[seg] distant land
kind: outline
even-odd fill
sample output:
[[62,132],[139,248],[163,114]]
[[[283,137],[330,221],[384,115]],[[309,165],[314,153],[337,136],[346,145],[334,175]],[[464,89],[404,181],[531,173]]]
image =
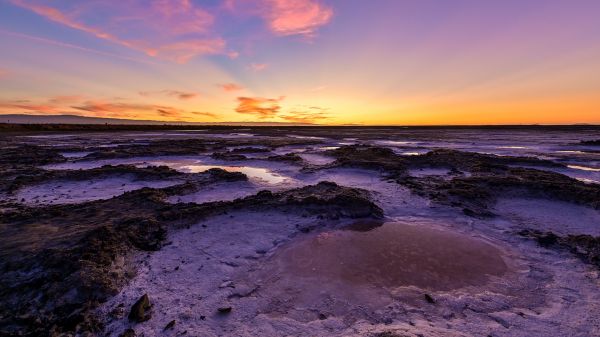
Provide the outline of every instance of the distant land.
[[0,123],[23,124],[76,124],[80,125],[101,124],[124,125],[188,125],[192,126],[211,125],[250,126],[311,126],[317,124],[303,123],[269,122],[197,122],[175,121],[140,120],[112,118],[90,117],[74,115],[41,115],[19,114],[0,114]]
[[17,114],[0,114],[0,132],[42,132],[49,131],[54,132],[77,131],[141,131],[164,130],[179,130],[183,127],[190,130],[211,129],[219,130],[226,129],[239,129],[240,127],[262,129],[278,128],[295,129],[311,129],[316,128],[345,129],[351,128],[372,129],[408,128],[413,129],[438,129],[442,130],[455,129],[488,129],[497,130],[501,129],[510,130],[549,130],[558,131],[591,130],[600,132],[600,125],[588,124],[551,125],[537,124],[529,125],[525,124],[513,125],[508,124],[502,125],[360,125],[356,124],[332,125],[302,123],[270,122],[198,122],[172,121],[144,120],[111,118],[89,117],[74,115],[39,115]]

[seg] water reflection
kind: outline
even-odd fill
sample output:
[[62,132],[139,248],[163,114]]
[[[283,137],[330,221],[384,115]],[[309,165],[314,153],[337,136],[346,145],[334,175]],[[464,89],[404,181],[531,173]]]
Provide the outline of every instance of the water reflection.
[[577,165],[568,165],[566,166],[572,169],[582,170],[585,171],[600,172],[600,168],[595,168],[583,166]]
[[278,184],[284,182],[286,179],[286,177],[277,174],[267,169],[263,168],[252,167],[246,166],[231,166],[209,165],[186,165],[176,168],[182,171],[188,173],[196,173],[203,172],[210,169],[215,168],[219,168],[227,171],[234,172],[240,172],[245,174],[251,179],[257,179],[270,184]]

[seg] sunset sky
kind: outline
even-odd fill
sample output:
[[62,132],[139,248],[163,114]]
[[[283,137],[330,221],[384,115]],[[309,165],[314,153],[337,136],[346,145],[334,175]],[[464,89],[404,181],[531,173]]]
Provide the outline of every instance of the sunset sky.
[[204,122],[294,122],[328,124],[533,124],[600,123],[600,0],[187,0],[0,0],[0,113],[71,114],[86,116]]

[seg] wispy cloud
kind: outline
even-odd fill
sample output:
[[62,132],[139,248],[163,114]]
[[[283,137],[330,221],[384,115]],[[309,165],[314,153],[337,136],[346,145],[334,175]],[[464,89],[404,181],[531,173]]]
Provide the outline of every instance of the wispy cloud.
[[[239,55],[237,51],[227,48],[226,42],[215,30],[216,15],[223,12],[212,8],[213,12],[191,0],[133,0],[111,1],[56,1],[34,0],[9,0],[15,5],[22,7],[56,23],[135,50],[141,51],[147,55],[180,63],[186,63],[198,55],[221,54],[235,60]],[[228,0],[223,7],[233,11],[241,10],[251,16],[260,16],[265,20],[271,32],[279,36],[298,35],[309,37],[314,36],[320,27],[329,23],[333,15],[333,9],[318,0]],[[238,6],[238,1],[244,5]]]
[[52,104],[38,103],[34,103],[27,100],[15,100],[13,101],[0,101],[0,108],[5,112],[11,113],[14,112],[32,112],[50,114],[59,113],[64,112],[61,107]]
[[232,92],[239,91],[244,89],[243,87],[235,83],[225,83],[223,84],[219,84],[219,88],[220,86],[224,91],[228,92]]
[[214,20],[212,15],[189,0],[160,0],[150,1],[134,0],[122,1],[66,2],[55,3],[53,7],[40,0],[10,0],[15,4],[53,21],[64,25],[93,35],[98,38],[110,41],[130,48],[142,51],[148,55],[183,63],[198,55],[224,53],[225,41],[218,37],[212,36],[210,29]]
[[213,118],[217,118],[218,116],[218,115],[213,113],[207,112],[202,112],[192,111],[188,113],[199,116],[203,116]]
[[254,115],[261,119],[271,118],[275,117],[280,110],[281,109],[280,102],[284,97],[276,98],[246,97],[237,97],[238,105],[235,111],[239,113],[245,114],[249,114]]
[[104,52],[99,50],[83,47],[59,41],[35,36],[25,34],[16,32],[8,31],[0,29],[0,34],[11,36],[34,41],[63,48],[68,48],[85,52],[99,55],[131,61],[136,62],[148,64],[153,64],[153,62],[151,61],[138,58],[129,57],[113,53]]
[[24,100],[0,101],[0,107],[4,112],[15,113],[58,114],[65,114],[65,113],[99,117],[138,118],[152,118],[176,120],[180,120],[193,119],[197,116],[208,117],[212,119],[218,118],[218,115],[208,112],[204,112],[192,111],[173,106],[166,105],[131,102],[113,101],[101,99],[86,99],[85,97],[77,95],[70,96],[58,96],[49,98],[38,102],[34,102],[30,100]]
[[7,77],[9,73],[7,70],[0,68],[0,79]]
[[317,92],[322,91],[328,88],[326,87],[328,86],[318,86],[313,88],[312,88],[308,91],[313,92]]
[[144,116],[174,119],[189,119],[189,115],[200,115],[215,118],[218,116],[213,113],[189,111],[183,109],[171,106],[150,104],[113,102],[95,100],[93,101],[86,101],[79,105],[74,105],[70,107],[77,110],[92,112],[95,116],[114,117],[128,117],[144,115]]
[[287,112],[284,114],[280,114],[280,118],[287,121],[297,123],[318,123],[331,118],[326,111],[329,109],[315,106],[304,107],[299,107]]
[[236,51],[229,51],[228,53],[227,51],[227,55],[230,59],[234,60],[232,59],[237,59],[239,57],[240,53]]
[[199,94],[194,92],[188,92],[176,90],[160,90],[158,91],[141,91],[138,93],[142,96],[149,97],[147,96],[161,95],[178,98],[178,99],[183,100],[189,100],[195,98],[199,96]]
[[254,63],[250,64],[250,69],[257,72],[265,70],[268,66],[268,64],[264,63]]
[[311,37],[315,35],[318,28],[330,22],[333,15],[333,11],[331,7],[324,5],[318,0],[264,0],[265,6],[265,11],[264,16],[268,23],[270,29],[277,35],[301,35]]

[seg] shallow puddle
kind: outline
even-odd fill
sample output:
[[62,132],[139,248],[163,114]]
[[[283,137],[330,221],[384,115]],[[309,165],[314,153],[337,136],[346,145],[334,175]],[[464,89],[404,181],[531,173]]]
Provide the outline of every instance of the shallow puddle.
[[86,151],[74,151],[70,152],[62,152],[60,153],[63,157],[68,158],[82,158],[89,154],[93,153],[92,152]]
[[403,141],[385,140],[376,140],[372,142],[376,145],[387,146],[404,146],[414,144],[416,143],[412,141]]
[[298,154],[302,159],[308,163],[316,165],[324,165],[329,164],[335,161],[335,158],[330,157],[318,154],[310,153],[300,153],[302,154]]
[[295,277],[316,279],[316,282],[342,282],[351,284],[390,287],[413,286],[433,290],[449,290],[469,286],[483,285],[489,281],[490,276],[502,276],[508,269],[499,249],[483,240],[445,230],[434,229],[426,225],[410,225],[402,223],[387,223],[379,227],[368,230],[341,230],[322,233],[318,235],[301,239],[284,248],[275,255],[275,260],[282,273]]
[[423,168],[419,169],[413,169],[409,170],[410,177],[411,176],[416,177],[420,177],[441,176],[448,176],[450,172],[450,170],[443,168]]
[[208,165],[186,165],[176,168],[180,170],[189,173],[196,173],[203,172],[210,169],[215,168],[219,168],[231,172],[240,172],[245,174],[251,179],[256,179],[260,180],[269,184],[278,184],[284,182],[286,179],[286,177],[277,174],[267,169],[263,168],[244,166],[230,166]]
[[600,168],[596,168],[584,166],[576,165],[567,165],[568,168],[585,171],[598,172],[600,172]]

